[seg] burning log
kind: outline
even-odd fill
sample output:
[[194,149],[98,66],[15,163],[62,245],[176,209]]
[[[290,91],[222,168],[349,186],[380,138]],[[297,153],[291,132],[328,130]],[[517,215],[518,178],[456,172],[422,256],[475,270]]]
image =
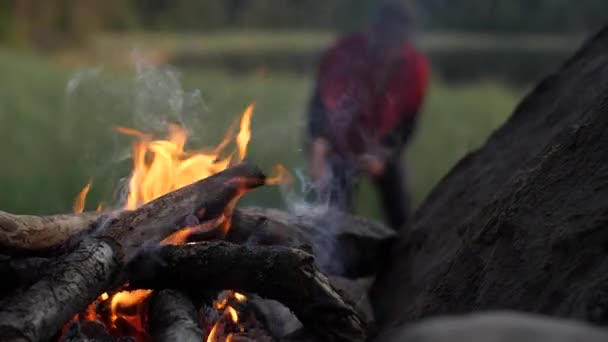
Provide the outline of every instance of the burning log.
[[317,214],[294,215],[279,210],[273,209],[251,207],[234,211],[231,228],[225,240],[237,243],[251,243],[259,245],[279,245],[300,248],[304,246],[311,246],[317,265],[324,273],[353,278],[373,275],[385,259],[387,250],[396,237],[395,232],[382,224],[375,221],[332,210]]
[[97,213],[67,214],[47,216],[16,215],[0,211],[0,248],[10,250],[26,250],[30,251],[43,250],[60,245],[68,239],[84,230],[97,220],[101,214]]
[[196,308],[188,296],[179,291],[166,289],[154,293],[149,301],[148,317],[149,331],[153,341],[161,342],[164,341],[171,342],[175,341],[192,342],[199,342],[203,341],[203,335],[197,323]]
[[241,164],[160,197],[135,210],[122,212],[117,217],[95,223],[98,227],[89,237],[79,243],[76,250],[58,259],[52,270],[38,282],[22,293],[11,297],[0,303],[0,340],[15,340],[19,339],[34,341],[48,339],[56,332],[77,312],[82,310],[103,292],[121,283],[119,276],[125,266],[142,248],[146,244],[154,245],[182,227],[195,225],[222,214],[226,207],[246,190],[262,185],[264,181],[264,175],[255,167],[245,164]]
[[324,340],[333,341],[363,341],[365,337],[365,324],[361,319],[356,309],[334,289],[327,278],[315,268],[312,256],[302,250],[278,246],[256,247],[243,246],[221,241],[180,246],[163,246],[157,251],[144,252],[129,266],[130,286],[134,288],[150,288],[154,289],[177,288],[188,290],[195,290],[204,284],[205,289],[220,290],[229,288],[238,291],[257,293],[261,296],[277,300],[291,309],[306,328]]
[[[394,231],[375,221],[331,210],[319,215],[296,215],[275,209],[250,207],[233,210],[232,225],[225,240],[237,243],[248,243],[260,245],[279,245],[298,248],[312,249],[318,267],[325,273],[352,278],[373,275],[384,259],[386,251],[397,236]],[[198,241],[218,238],[222,237],[223,230],[218,229],[192,234],[192,240]],[[78,228],[74,226],[71,231],[75,234],[71,239],[70,244],[74,244],[78,239],[86,236],[83,232],[87,227]],[[62,249],[65,240],[55,239],[60,245],[46,245],[44,251]],[[102,213],[87,213],[89,217],[102,217]],[[29,254],[40,254],[41,250],[31,250]],[[0,262],[0,275],[3,274],[4,267]],[[104,220],[99,219],[97,225]],[[27,246],[12,246],[22,248]],[[110,217],[107,213],[103,217]],[[71,238],[65,235],[64,239]]]

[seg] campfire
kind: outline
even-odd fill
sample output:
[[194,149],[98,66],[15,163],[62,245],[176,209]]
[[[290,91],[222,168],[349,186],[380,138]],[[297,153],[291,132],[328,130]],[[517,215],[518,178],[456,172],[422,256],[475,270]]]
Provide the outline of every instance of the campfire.
[[124,205],[117,209],[105,209],[100,203],[94,212],[85,212],[86,196],[93,183],[89,182],[76,198],[73,214],[40,217],[0,212],[0,275],[9,281],[3,285],[0,312],[0,340],[55,341],[287,341],[360,341],[365,339],[367,319],[354,300],[357,294],[338,290],[334,278],[349,279],[372,275],[383,256],[383,249],[395,235],[381,224],[329,210],[322,215],[291,214],[274,209],[236,208],[237,201],[242,195],[263,185],[283,183],[289,177],[284,167],[277,166],[274,177],[267,178],[257,167],[244,161],[251,136],[250,123],[254,108],[251,104],[215,149],[186,150],[187,131],[179,125],[168,124],[166,137],[159,139],[152,134],[118,126],[116,132],[133,136],[132,156],[133,168]]

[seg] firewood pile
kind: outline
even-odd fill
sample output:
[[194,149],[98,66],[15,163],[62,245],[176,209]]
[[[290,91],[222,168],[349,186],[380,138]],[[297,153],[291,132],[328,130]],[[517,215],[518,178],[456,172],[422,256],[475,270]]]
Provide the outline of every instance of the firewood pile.
[[[0,212],[0,274],[3,280],[0,310],[0,340],[5,341],[206,341],[364,341],[370,317],[365,306],[365,291],[352,290],[357,286],[343,286],[356,279],[373,275],[395,233],[378,223],[340,213],[328,213],[322,217],[293,216],[279,210],[251,208],[229,210],[240,195],[266,183],[265,176],[254,166],[243,163],[157,198],[134,210],[37,217],[16,215]],[[145,300],[134,307],[116,308],[111,298],[114,293],[127,290],[145,294]],[[190,231],[187,243],[178,245],[163,242],[186,228]],[[329,219],[340,223],[331,228]]]

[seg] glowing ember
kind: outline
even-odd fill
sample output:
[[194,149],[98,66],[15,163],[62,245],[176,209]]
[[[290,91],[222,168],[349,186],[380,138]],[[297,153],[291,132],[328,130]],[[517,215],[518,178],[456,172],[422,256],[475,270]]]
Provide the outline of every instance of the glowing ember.
[[237,292],[233,292],[233,295],[235,299],[240,302],[243,302],[247,300],[247,297],[244,295]]
[[117,320],[121,318],[128,322],[130,326],[140,333],[144,333],[144,329],[141,320],[141,304],[145,298],[146,298],[153,292],[150,290],[136,290],[134,291],[121,291],[113,295],[111,299],[111,319],[112,327],[115,328]]

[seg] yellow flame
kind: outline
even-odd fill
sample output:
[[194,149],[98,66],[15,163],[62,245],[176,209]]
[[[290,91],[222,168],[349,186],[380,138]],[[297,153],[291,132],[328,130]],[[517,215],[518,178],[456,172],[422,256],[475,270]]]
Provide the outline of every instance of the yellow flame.
[[[230,157],[222,159],[218,153],[190,152],[184,150],[187,134],[183,128],[177,125],[170,125],[167,140],[149,140],[148,135],[129,129],[119,128],[119,132],[137,136],[141,139],[133,144],[133,172],[129,184],[129,192],[126,205],[126,209],[134,209],[158,197],[199,180],[206,178],[227,168],[230,164]],[[246,155],[246,146],[238,145],[239,151]]]
[[243,302],[247,300],[247,297],[244,295],[240,293],[236,292],[234,292],[233,295],[238,302]]
[[226,309],[226,310],[229,315],[231,319],[234,323],[238,323],[239,318],[238,315],[237,311],[231,306],[228,306]]
[[92,180],[89,180],[89,181],[79,193],[76,198],[73,205],[73,212],[78,213],[82,213],[84,210],[86,199],[86,197],[89,191],[92,184]]
[[206,340],[206,342],[215,342],[217,339],[217,332],[219,324],[219,321],[215,323],[210,332]]
[[135,306],[142,302],[147,296],[151,294],[152,290],[135,290],[133,291],[121,291],[115,294],[114,295],[111,300],[112,321],[114,321],[118,318],[116,314],[121,307],[130,307]]
[[236,138],[236,142],[239,150],[239,160],[243,160],[245,158],[248,144],[251,138],[250,123],[254,108],[254,104],[250,104],[245,110],[242,116],[240,124],[240,130]]

